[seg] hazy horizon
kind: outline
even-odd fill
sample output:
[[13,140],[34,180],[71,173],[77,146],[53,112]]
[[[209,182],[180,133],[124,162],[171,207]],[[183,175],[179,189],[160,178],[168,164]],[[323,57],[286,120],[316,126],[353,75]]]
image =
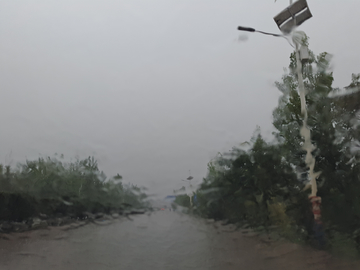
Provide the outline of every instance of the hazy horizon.
[[[233,146],[249,140],[258,125],[266,138],[271,139],[272,125],[272,111],[277,104],[280,93],[274,86],[274,82],[281,79],[293,48],[283,39],[252,33],[242,33],[236,30],[238,25],[253,27],[260,30],[280,33],[272,18],[289,5],[287,1],[256,1],[175,0],[99,1],[72,0],[56,1],[47,0],[15,1],[4,0],[0,5],[0,84],[2,96],[0,100],[2,131],[0,163],[7,164],[59,153],[68,158],[95,156],[101,169],[110,177],[118,173],[128,182],[147,187],[151,194],[167,195],[184,184],[181,180],[187,177],[190,169],[196,185],[206,176],[207,163],[219,152],[226,152]],[[343,87],[351,83],[351,73],[360,73],[359,39],[357,34],[360,2],[352,0],[343,2],[331,1],[324,2],[308,0],[313,17],[298,28],[310,37],[310,48],[316,55],[325,51],[333,55],[334,87]]]

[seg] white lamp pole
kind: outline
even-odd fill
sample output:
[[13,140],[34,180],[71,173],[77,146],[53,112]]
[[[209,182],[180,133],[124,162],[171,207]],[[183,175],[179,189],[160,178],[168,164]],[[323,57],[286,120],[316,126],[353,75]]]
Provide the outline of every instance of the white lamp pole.
[[[298,31],[293,34],[293,41],[295,44],[296,65],[297,69],[296,68],[299,89],[299,93],[301,105],[301,112],[303,115],[303,125],[300,130],[300,134],[304,139],[303,149],[307,152],[305,160],[306,163],[309,168],[309,177],[311,189],[311,194],[309,197],[312,203],[315,222],[321,225],[321,215],[320,210],[321,198],[317,196],[317,186],[316,179],[320,174],[321,172],[314,173],[315,159],[312,155],[312,151],[316,148],[311,144],[311,132],[307,125],[307,121],[308,117],[306,107],[306,99],[305,97],[306,93],[303,80],[302,71],[302,67],[300,51],[304,35],[300,35],[303,33]],[[285,35],[290,34],[295,27],[300,25],[308,19],[312,17],[312,15],[307,4],[306,0],[299,0],[294,3],[290,0],[290,6],[278,14],[274,19],[279,28],[284,35],[275,34],[258,31],[253,28],[245,27],[238,27],[238,30],[252,32],[258,32],[264,34],[280,37],[285,37]]]

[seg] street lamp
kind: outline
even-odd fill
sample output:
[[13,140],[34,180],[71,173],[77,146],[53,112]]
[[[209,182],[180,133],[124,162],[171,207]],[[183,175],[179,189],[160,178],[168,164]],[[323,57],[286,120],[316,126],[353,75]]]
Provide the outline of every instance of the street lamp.
[[[321,172],[314,173],[315,159],[312,155],[312,151],[316,148],[311,144],[311,134],[310,130],[307,126],[307,121],[308,117],[306,107],[305,90],[302,73],[302,61],[306,60],[309,56],[307,48],[302,45],[304,36],[303,32],[298,31],[293,33],[292,39],[295,46],[297,66],[296,70],[297,74],[299,89],[299,93],[301,104],[301,112],[304,116],[303,125],[300,131],[301,136],[304,138],[304,142],[303,149],[307,152],[305,160],[306,163],[309,168],[309,177],[311,189],[311,194],[309,198],[312,204],[312,209],[314,216],[315,224],[321,227],[321,215],[320,210],[321,198],[317,196],[317,188],[316,179],[320,174]],[[285,9],[273,18],[280,30],[284,34],[276,34],[259,31],[253,28],[239,26],[237,29],[241,31],[256,32],[263,34],[286,38],[286,36],[292,32],[294,28],[300,25],[307,20],[312,17],[312,15],[308,6],[306,0],[299,0],[294,3],[290,0],[290,6]]]
[[191,207],[193,206],[192,193],[193,187],[191,183],[191,180],[194,178],[191,176],[191,172],[189,169],[189,177],[186,178],[186,180],[181,179],[183,180],[181,181],[187,181],[189,184],[189,192],[187,194],[189,197],[190,201],[190,205]]

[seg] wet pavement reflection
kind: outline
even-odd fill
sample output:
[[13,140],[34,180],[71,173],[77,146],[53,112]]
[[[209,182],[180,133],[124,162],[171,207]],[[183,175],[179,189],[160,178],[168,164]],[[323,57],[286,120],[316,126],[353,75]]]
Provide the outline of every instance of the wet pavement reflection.
[[203,269],[349,269],[357,269],[355,263],[347,262],[333,259],[329,254],[285,242],[272,242],[257,236],[246,235],[230,226],[223,226],[219,223],[200,219],[176,212],[166,210],[147,214],[132,216],[128,218],[121,217],[105,222],[91,223],[81,227],[76,225],[61,227],[56,227],[28,232],[3,235],[0,241],[1,270],[46,269],[90,270],[95,269]]

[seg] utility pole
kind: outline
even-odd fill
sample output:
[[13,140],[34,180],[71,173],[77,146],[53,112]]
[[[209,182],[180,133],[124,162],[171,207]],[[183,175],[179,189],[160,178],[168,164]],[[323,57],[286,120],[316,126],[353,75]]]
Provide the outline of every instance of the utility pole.
[[181,180],[183,181],[187,181],[189,184],[189,186],[187,194],[189,197],[190,202],[190,206],[193,207],[193,202],[192,197],[193,187],[191,183],[191,181],[193,178],[191,175],[191,170],[189,170],[189,177],[185,179],[187,180]]
[[[303,115],[303,126],[301,127],[300,134],[304,139],[304,143],[303,148],[306,152],[305,162],[309,169],[309,177],[311,189],[311,194],[309,197],[310,201],[312,204],[312,211],[314,216],[315,228],[315,232],[319,233],[323,231],[322,227],[321,214],[321,197],[317,196],[317,185],[316,181],[317,177],[322,173],[320,172],[314,173],[315,163],[315,159],[312,154],[312,151],[316,149],[311,142],[311,132],[307,125],[308,115],[306,107],[306,94],[303,80],[302,71],[302,64],[300,54],[300,44],[301,40],[297,40],[293,39],[296,47],[296,58],[297,66],[296,70],[298,79],[299,93],[301,105],[301,112]],[[296,26],[296,18],[293,14],[294,26]],[[290,5],[292,5],[292,0],[290,0]]]
[[309,182],[307,186],[311,185],[311,194],[309,198],[312,205],[312,211],[314,215],[315,227],[315,232],[319,239],[320,246],[324,244],[320,207],[321,203],[321,197],[317,196],[317,186],[316,179],[320,174],[322,172],[314,172],[315,164],[315,159],[312,155],[312,151],[316,148],[311,144],[311,132],[307,125],[308,116],[306,108],[306,93],[302,73],[301,50],[304,48],[299,46],[304,46],[303,41],[304,36],[302,36],[300,31],[293,32],[294,27],[301,25],[303,22],[312,17],[312,15],[307,4],[306,0],[299,0],[294,3],[290,0],[290,6],[274,17],[275,21],[283,35],[269,33],[256,30],[254,28],[238,26],[238,30],[242,31],[255,32],[278,37],[286,37],[287,35],[292,33],[293,37],[293,42],[295,45],[296,68],[301,106],[301,113],[303,116],[303,125],[300,130],[300,134],[304,139],[304,144],[302,148],[306,151],[305,163],[309,168]]

